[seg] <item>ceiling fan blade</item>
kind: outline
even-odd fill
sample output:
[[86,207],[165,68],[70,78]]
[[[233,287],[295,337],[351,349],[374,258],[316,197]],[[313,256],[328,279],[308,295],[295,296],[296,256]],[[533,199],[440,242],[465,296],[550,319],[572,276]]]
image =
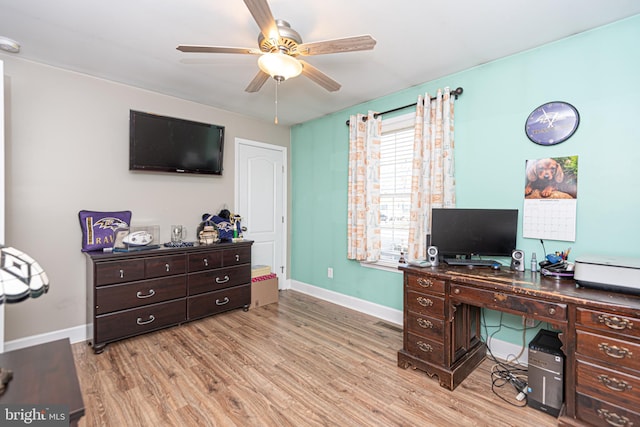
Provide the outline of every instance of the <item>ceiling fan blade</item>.
[[300,44],[297,48],[297,53],[304,56],[357,51],[373,49],[376,44],[376,40],[369,35],[363,35],[359,36],[356,36],[330,40]]
[[194,53],[220,53],[243,54],[259,54],[263,53],[258,49],[254,48],[246,48],[224,47],[217,46],[195,45],[179,45],[176,49],[183,52]]
[[304,61],[300,60],[299,62],[303,65],[302,74],[325,89],[331,92],[337,91],[342,87],[339,83],[332,79],[322,72],[308,63]]
[[264,37],[269,40],[271,39],[275,40],[279,40],[279,31],[276,23],[267,1],[268,0],[243,0],[258,25]]
[[251,93],[259,91],[264,84],[268,79],[270,76],[262,71],[260,70],[253,79],[244,91]]

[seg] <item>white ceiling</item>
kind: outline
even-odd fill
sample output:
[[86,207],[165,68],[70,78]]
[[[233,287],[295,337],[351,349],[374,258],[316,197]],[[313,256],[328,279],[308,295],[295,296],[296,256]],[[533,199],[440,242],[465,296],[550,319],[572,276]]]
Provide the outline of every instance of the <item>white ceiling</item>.
[[[288,20],[306,43],[368,33],[378,41],[374,50],[306,57],[307,61],[343,85],[338,92],[329,93],[303,76],[283,82],[278,89],[280,125],[296,124],[450,74],[640,13],[640,0],[539,0],[533,1],[479,0],[269,0],[274,18]],[[0,0],[0,35],[21,43],[20,57],[186,99],[269,121],[274,119],[275,81],[270,79],[258,93],[245,93],[245,88],[257,72],[257,55],[181,53],[175,49],[178,44],[196,44],[256,48],[259,29],[242,0]],[[1,52],[0,59],[12,54]]]

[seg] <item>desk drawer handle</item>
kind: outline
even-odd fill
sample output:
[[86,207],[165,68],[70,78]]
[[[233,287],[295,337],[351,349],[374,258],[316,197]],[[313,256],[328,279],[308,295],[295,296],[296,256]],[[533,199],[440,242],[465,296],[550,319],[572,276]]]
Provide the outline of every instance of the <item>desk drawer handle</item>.
[[225,275],[223,279],[221,281],[219,277],[216,277],[215,282],[216,280],[216,283],[220,284],[228,282],[230,280],[229,276]]
[[604,324],[611,329],[616,330],[632,329],[633,323],[627,319],[623,319],[619,317],[602,314],[598,316],[599,322]]
[[149,316],[148,320],[142,320],[142,318],[137,318],[136,323],[139,325],[146,325],[152,323],[155,319],[156,318],[152,315],[149,315]]
[[155,293],[154,289],[149,289],[148,293],[146,294],[142,294],[140,290],[136,293],[136,297],[140,299],[144,299],[152,297],[156,294]]
[[433,347],[429,344],[419,341],[417,344],[418,348],[422,351],[425,352],[429,352],[429,353],[433,352]]
[[616,391],[622,392],[627,391],[632,389],[632,386],[623,380],[619,380],[615,378],[610,378],[606,375],[598,375],[598,381],[611,390]]
[[554,307],[550,307],[548,310],[548,313],[551,315],[555,315],[556,313],[556,309]]
[[610,425],[616,427],[620,427],[633,426],[629,418],[610,412],[605,409],[597,409],[597,415]]
[[623,359],[627,357],[631,358],[632,352],[625,348],[621,348],[617,346],[610,346],[606,343],[600,343],[597,347],[607,355],[613,358],[619,359]]
[[424,307],[428,307],[433,306],[433,301],[430,299],[429,299],[421,296],[416,298],[418,303],[422,306]]
[[418,317],[417,322],[419,325],[421,327],[425,329],[431,329],[433,328],[433,324],[431,321],[420,318],[419,319]]
[[417,283],[421,286],[425,288],[428,288],[433,286],[433,282],[429,279],[428,279],[420,277],[417,279]]
[[457,295],[461,293],[461,290],[459,288],[455,288],[453,292]]
[[216,305],[220,306],[229,303],[230,301],[228,297],[226,297],[222,300],[218,299],[216,299]]

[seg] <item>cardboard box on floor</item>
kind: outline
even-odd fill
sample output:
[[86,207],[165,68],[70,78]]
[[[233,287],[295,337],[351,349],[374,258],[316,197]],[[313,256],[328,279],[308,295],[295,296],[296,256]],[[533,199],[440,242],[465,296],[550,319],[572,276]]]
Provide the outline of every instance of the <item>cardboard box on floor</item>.
[[251,284],[251,302],[250,309],[260,307],[269,304],[278,302],[278,278],[276,277],[266,280],[253,281]]

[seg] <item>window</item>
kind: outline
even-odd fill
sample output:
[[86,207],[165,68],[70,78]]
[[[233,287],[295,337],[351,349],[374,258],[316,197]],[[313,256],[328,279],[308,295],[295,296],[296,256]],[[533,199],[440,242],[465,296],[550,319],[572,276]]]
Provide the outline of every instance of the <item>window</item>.
[[410,208],[412,163],[415,114],[409,114],[382,121],[381,159],[380,160],[380,214],[381,252],[380,263],[396,265],[402,252],[406,255],[408,248],[408,239]]

